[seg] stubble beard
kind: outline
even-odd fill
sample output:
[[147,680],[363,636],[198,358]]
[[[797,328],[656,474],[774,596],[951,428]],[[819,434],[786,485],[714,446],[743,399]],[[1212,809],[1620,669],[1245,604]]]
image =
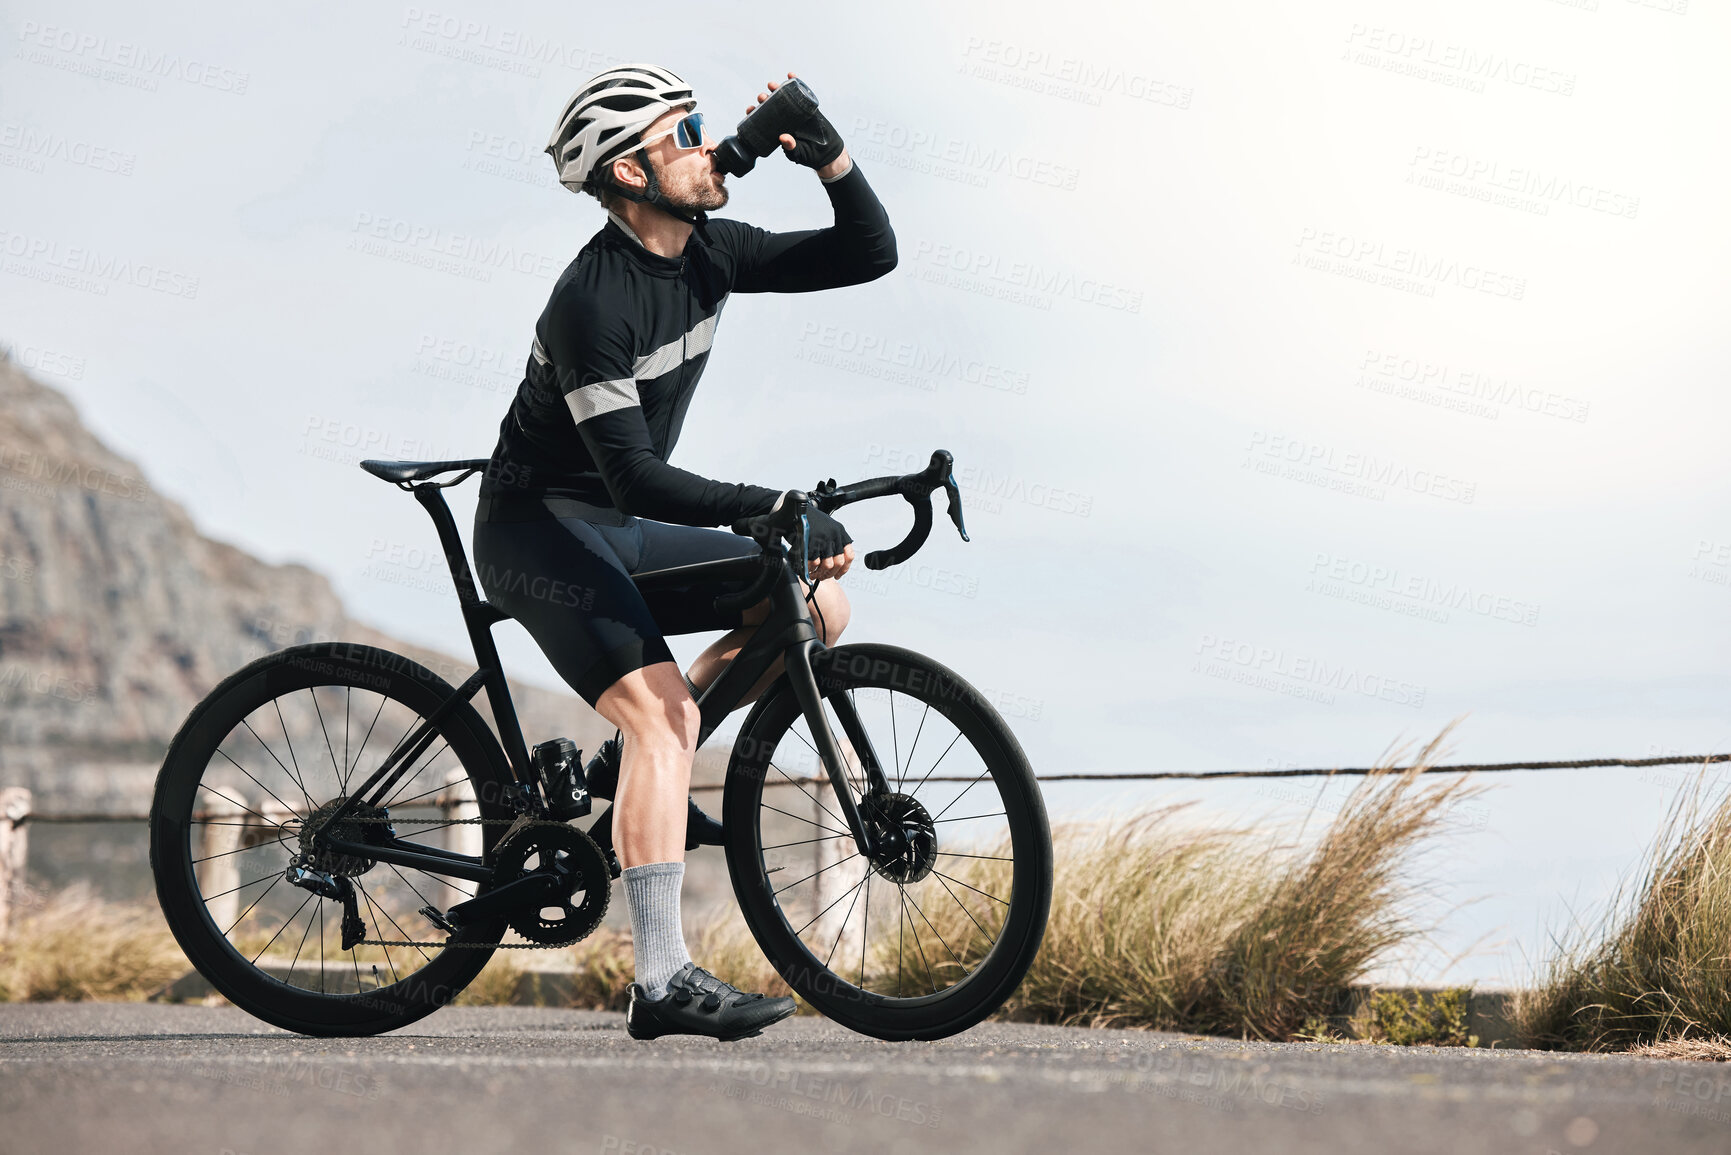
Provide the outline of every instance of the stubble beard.
[[724,184],[719,184],[714,180],[712,171],[697,171],[688,173],[684,182],[676,184],[667,180],[665,169],[657,172],[666,200],[681,210],[689,212],[700,211],[708,212],[724,207],[729,200],[729,191]]

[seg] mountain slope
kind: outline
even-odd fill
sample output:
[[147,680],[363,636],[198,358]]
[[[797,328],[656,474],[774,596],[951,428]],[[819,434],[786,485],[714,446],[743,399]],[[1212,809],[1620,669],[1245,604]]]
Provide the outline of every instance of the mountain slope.
[[[342,639],[379,645],[414,657],[455,683],[474,670],[472,657],[455,658],[403,643],[350,619],[326,578],[302,565],[270,565],[232,546],[202,536],[182,507],[154,492],[137,466],[112,451],[84,427],[69,399],[0,357],[0,785],[29,785],[41,810],[143,811],[161,754],[189,711],[222,677],[264,653],[309,640]],[[587,750],[613,731],[576,696],[511,683],[529,743],[564,733]]]

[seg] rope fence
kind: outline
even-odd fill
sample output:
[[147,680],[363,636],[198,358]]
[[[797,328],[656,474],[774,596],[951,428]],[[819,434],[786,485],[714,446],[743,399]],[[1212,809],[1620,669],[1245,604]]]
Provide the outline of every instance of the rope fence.
[[[1036,775],[1038,782],[1198,780],[1366,776],[1383,773],[1396,774],[1412,767],[1350,767],[1342,768],[1295,768],[1248,770],[1065,773]],[[1531,761],[1430,766],[1425,772],[1435,774],[1565,770],[1614,767],[1641,768],[1670,765],[1707,765],[1731,762],[1731,753],[1685,756],[1669,756],[1639,759],[1609,758],[1561,761]],[[148,821],[148,814],[103,812],[28,813],[28,821],[36,823],[87,823]],[[789,778],[764,784],[768,787],[803,787],[828,781],[822,777]],[[978,776],[931,775],[921,782],[960,783],[976,781]],[[723,783],[692,785],[692,793],[723,790]]]
[[[0,938],[5,936],[14,894],[22,885],[28,851],[28,824],[148,822],[148,814],[134,813],[65,811],[44,813],[33,809],[29,790],[15,787],[0,789]],[[1364,776],[1401,773],[1415,767],[1300,768],[1249,770],[1065,773],[1035,776],[1042,782],[1123,782],[1173,780],[1229,780]],[[1453,774],[1586,769],[1612,767],[1640,768],[1673,765],[1710,765],[1731,762],[1731,753],[1634,759],[1612,758],[1561,761],[1488,763],[1427,766],[1426,773]],[[480,814],[464,772],[455,766],[448,772],[445,792],[424,804],[456,816],[473,817]],[[227,838],[238,847],[250,823],[242,821],[207,827],[206,840]],[[473,826],[453,826],[451,849],[479,855],[479,846],[460,841],[475,838]],[[802,789],[827,783],[825,776],[785,777],[764,785]],[[985,772],[974,776],[928,774],[920,782],[973,783],[983,779]],[[692,786],[692,793],[724,789],[723,783]],[[206,848],[208,854],[221,856],[214,846]],[[219,830],[220,826],[234,826],[234,831]]]

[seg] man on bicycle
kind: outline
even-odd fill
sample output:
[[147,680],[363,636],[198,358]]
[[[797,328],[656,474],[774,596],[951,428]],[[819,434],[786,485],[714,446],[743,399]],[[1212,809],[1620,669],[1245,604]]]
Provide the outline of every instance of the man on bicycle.
[[[547,148],[567,189],[596,196],[609,218],[559,278],[537,325],[525,377],[502,424],[477,509],[473,551],[485,596],[525,626],[571,687],[621,732],[613,830],[633,926],[635,971],[626,1026],[636,1039],[689,1032],[728,1039],[750,1036],[794,1011],[793,1000],[743,993],[692,963],[682,936],[679,899],[684,870],[689,782],[701,718],[694,697],[716,677],[767,612],[767,601],[725,621],[713,608],[715,596],[740,587],[696,586],[644,598],[630,574],[752,554],[754,542],[714,528],[777,508],[785,490],[711,480],[667,464],[731,292],[802,292],[869,282],[896,267],[896,248],[886,212],[821,112],[780,140],[788,159],[816,170],[836,215],[829,229],[777,233],[705,214],[726,204],[729,195],[690,87],[667,69],[637,63],[608,70],[583,85],[568,103]],[[814,509],[810,513],[810,606],[824,645],[834,645],[849,617],[848,601],[831,579],[847,573],[855,553],[841,523]],[[717,629],[730,631],[704,651],[683,677],[663,637]],[[779,662],[746,698],[751,701],[781,671]]]

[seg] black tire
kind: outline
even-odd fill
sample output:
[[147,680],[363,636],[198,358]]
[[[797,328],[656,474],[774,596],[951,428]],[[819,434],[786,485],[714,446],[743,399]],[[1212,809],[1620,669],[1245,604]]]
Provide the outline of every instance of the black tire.
[[[831,728],[841,738],[837,701],[853,707],[889,782],[878,813],[896,805],[909,831],[932,835],[904,861],[873,863],[857,853],[850,838],[836,838],[838,801],[823,774],[791,685],[784,676],[769,688],[744,722],[730,761],[724,803],[728,864],[744,918],[768,959],[794,991],[828,1017],[860,1033],[887,1040],[938,1039],[963,1031],[995,1012],[1016,989],[1041,946],[1052,892],[1052,846],[1045,806],[1025,754],[994,708],[973,688],[941,664],[899,647],[863,643],[824,651],[812,662]],[[819,909],[828,896],[817,879],[832,870],[862,876],[838,925],[833,917],[847,893]],[[919,745],[934,738],[945,749],[924,771]],[[924,951],[927,939],[951,953],[935,969]],[[894,913],[894,975],[889,978],[890,935],[883,912]],[[866,806],[863,773],[852,782],[856,804]],[[948,908],[928,909],[948,896],[967,918]],[[994,792],[1004,821],[997,823],[989,812]],[[851,947],[839,964],[835,958],[845,935]],[[856,968],[851,941],[857,921],[859,945]],[[980,853],[1001,844],[1008,855]],[[925,967],[916,966],[910,936]],[[833,925],[835,944],[824,948]]]
[[[353,877],[368,938],[468,944],[472,946],[340,948],[340,903],[297,889],[282,877],[298,848],[297,828],[308,813],[358,785],[401,735],[453,693],[447,682],[412,660],[372,647],[342,642],[285,648],[230,675],[192,711],[173,741],[157,778],[151,814],[151,862],[159,903],[181,948],[200,973],[228,1000],[264,1021],[299,1033],[318,1036],[367,1036],[411,1024],[452,1000],[481,971],[506,928],[503,920],[466,928],[448,939],[422,917],[395,918],[392,905],[408,914],[418,896],[441,908],[478,887],[472,882],[441,890],[444,877],[373,862]],[[504,788],[513,779],[498,743],[476,710],[465,701],[437,725],[437,738],[387,800],[395,823],[407,813],[432,812],[431,783],[460,765],[484,818],[509,818]],[[248,878],[235,891],[202,893],[200,863],[207,877]],[[488,859],[505,826],[482,825],[481,844]],[[398,838],[414,839],[437,829],[429,823],[397,828]],[[285,975],[276,963],[298,933],[298,943]],[[281,925],[264,947],[252,948],[281,914]],[[237,848],[211,851],[212,838],[232,837]],[[343,713],[339,766],[335,708],[340,699]],[[247,905],[230,926],[224,902]],[[217,805],[242,806],[238,814],[216,815]],[[315,976],[312,942],[316,923],[318,942]],[[279,940],[278,954],[258,964]]]

